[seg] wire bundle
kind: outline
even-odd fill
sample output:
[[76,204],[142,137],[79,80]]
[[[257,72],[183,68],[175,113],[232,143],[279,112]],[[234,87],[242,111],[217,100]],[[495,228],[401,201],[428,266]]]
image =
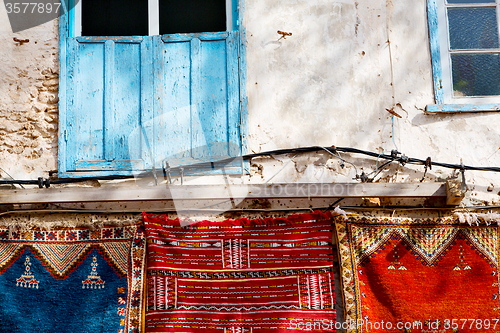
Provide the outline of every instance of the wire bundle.
[[[422,165],[426,167],[436,166],[464,171],[468,170],[479,171],[500,172],[500,167],[478,167],[460,164],[455,164],[436,162],[431,162],[430,157],[424,160],[416,158],[408,157],[396,150],[392,150],[390,155],[383,153],[377,153],[349,147],[334,147],[311,146],[297,148],[281,149],[228,158],[214,161],[196,163],[188,165],[169,167],[164,166],[163,170],[153,169],[150,171],[132,175],[114,175],[74,178],[44,179],[40,177],[36,180],[0,180],[0,185],[4,184],[31,185],[37,185],[41,188],[48,187],[52,184],[62,184],[73,183],[92,180],[111,180],[153,177],[156,179],[159,175],[166,175],[172,173],[184,174],[187,170],[194,170],[201,171],[219,169],[239,159],[248,160],[259,157],[287,154],[295,154],[311,152],[326,151],[342,161],[342,166],[346,163],[353,165],[356,171],[356,179],[362,182],[371,182],[381,171],[384,167],[393,162],[397,162],[404,166],[405,164]],[[386,160],[387,161],[370,174],[358,173],[356,166],[340,156],[339,152],[355,154],[360,154]],[[368,177],[375,172],[373,177]]]

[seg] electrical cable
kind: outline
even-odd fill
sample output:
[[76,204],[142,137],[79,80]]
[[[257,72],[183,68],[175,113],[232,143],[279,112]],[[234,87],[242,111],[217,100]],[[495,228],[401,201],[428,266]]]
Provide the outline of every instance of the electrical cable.
[[340,198],[331,204],[324,210],[325,212],[331,210],[334,206],[346,198]]
[[[209,169],[220,168],[239,159],[244,160],[248,160],[259,157],[283,154],[294,154],[310,152],[316,152],[324,150],[337,157],[335,153],[341,152],[353,154],[359,154],[398,162],[402,165],[408,164],[417,165],[426,165],[426,160],[408,157],[395,150],[391,151],[391,155],[377,153],[349,147],[328,147],[312,146],[310,147],[305,147],[286,149],[281,149],[251,154],[208,162],[203,162],[175,167],[171,167],[169,171],[180,173],[181,171],[200,169]],[[154,177],[161,170],[153,170],[131,175],[116,175],[98,176],[75,178],[68,178],[33,180],[0,180],[0,184],[37,185],[40,187],[50,187],[51,184],[61,184],[74,183],[92,180],[112,180]],[[460,170],[500,172],[500,167],[478,167],[466,165],[436,162],[433,160],[432,165],[451,169]],[[358,175],[356,167],[357,178],[363,181],[369,180],[366,174]],[[355,167],[352,163],[345,161],[348,163]],[[346,160],[339,158],[343,161]]]
[[[9,173],[2,168],[0,166],[0,170],[2,171],[7,175],[13,180],[15,180]],[[24,188],[21,184],[18,184],[23,190]],[[14,185],[13,183],[12,185]]]
[[382,152],[381,152],[377,158],[376,163],[376,167],[374,171],[373,171],[369,174],[367,175],[371,175],[373,173],[377,172],[378,168],[378,166],[380,155],[384,154],[388,152],[391,152],[389,151],[384,151]]
[[356,174],[357,175],[358,175],[358,171],[356,166],[353,163],[349,162],[342,158],[338,152],[337,150],[337,155],[336,155],[329,150],[324,147],[318,146],[316,146],[326,151],[331,154],[331,155],[340,159],[343,162],[341,165],[342,170],[344,167],[343,163],[348,163],[349,164],[353,166],[355,170]]
[[[367,180],[367,182],[373,182],[378,175],[382,172],[385,167],[386,166],[390,164],[395,161],[393,161],[391,160],[386,162],[376,169],[374,172],[377,171],[374,176],[370,179]],[[370,175],[369,173],[368,175]]]

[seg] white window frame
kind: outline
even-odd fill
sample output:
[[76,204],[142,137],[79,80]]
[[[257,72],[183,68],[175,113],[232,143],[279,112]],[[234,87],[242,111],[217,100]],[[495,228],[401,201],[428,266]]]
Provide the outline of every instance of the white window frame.
[[[150,36],[159,35],[159,0],[148,0],[148,35]],[[77,37],[82,35],[82,12],[81,3],[86,0],[81,0],[77,2],[74,8],[75,16],[75,23],[74,28],[75,30],[73,36]],[[225,0],[226,4],[226,31],[233,31],[233,14],[233,0]]]
[[497,26],[500,27],[499,16],[499,12],[500,0],[493,3],[471,4],[452,4],[446,3],[446,0],[438,0],[437,3],[438,24],[441,55],[443,96],[445,104],[468,104],[479,103],[483,104],[496,103],[500,103],[500,96],[466,96],[462,97],[454,96],[453,91],[452,69],[451,58],[451,54],[483,54],[500,53],[500,49],[477,49],[455,50],[451,50],[450,46],[449,31],[447,12],[447,8],[496,8],[497,18]]

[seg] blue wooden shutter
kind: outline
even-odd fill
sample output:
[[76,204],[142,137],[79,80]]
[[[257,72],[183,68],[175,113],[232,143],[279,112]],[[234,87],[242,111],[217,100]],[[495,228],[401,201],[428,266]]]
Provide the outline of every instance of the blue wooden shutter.
[[[239,102],[239,74],[237,32],[223,32],[222,33],[154,36],[155,58],[155,86],[157,97],[155,101],[153,124],[155,154],[157,158],[155,167],[161,167],[162,160],[167,160],[171,166],[187,164],[241,155],[241,144],[239,130],[240,117]],[[233,167],[241,171],[241,164]]]
[[[67,57],[65,67],[64,113],[62,127],[64,134],[61,174],[87,175],[96,171],[102,174],[121,174],[161,167],[165,159],[171,166],[241,155],[239,95],[239,72],[237,32],[224,32],[207,34],[120,38],[119,39],[88,37],[67,38]],[[230,170],[241,173],[241,163]]]
[[147,142],[138,130],[151,112],[152,91],[151,68],[151,38],[105,39],[80,37],[76,38],[68,38],[67,88],[66,137],[66,168],[70,171],[109,171],[140,170],[150,167]]

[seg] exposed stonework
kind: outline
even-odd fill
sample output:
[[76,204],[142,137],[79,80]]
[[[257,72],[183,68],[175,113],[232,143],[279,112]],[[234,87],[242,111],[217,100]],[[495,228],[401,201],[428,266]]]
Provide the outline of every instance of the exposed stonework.
[[[246,55],[248,114],[245,152],[253,153],[282,148],[317,145],[324,146],[353,147],[380,153],[397,149],[408,156],[423,159],[431,156],[433,162],[460,163],[476,166],[500,166],[500,119],[497,112],[436,115],[423,113],[427,104],[435,104],[427,22],[426,1],[346,0],[339,1],[321,0],[295,1],[244,0],[245,7],[243,24],[246,32]],[[3,4],[0,0],[0,167],[18,179],[47,178],[49,171],[57,170],[58,76],[58,25],[56,20],[13,35]],[[253,159],[247,167],[248,175],[241,177],[184,177],[181,182],[188,184],[287,182],[357,182],[356,174],[377,174],[383,160],[359,155],[342,153],[338,157],[322,152],[313,154],[294,154]],[[461,176],[451,170],[435,166],[426,172],[423,166],[391,164],[375,177],[374,182],[423,182],[443,181]],[[467,171],[465,175],[468,191],[464,200],[468,204],[499,203],[500,173]],[[284,39],[277,31],[293,33]],[[181,184],[180,177],[173,177],[174,184]],[[393,117],[387,110],[393,111],[403,118]],[[0,176],[7,177],[1,169]]]
[[[0,58],[2,62],[0,69],[1,82],[0,87],[0,166],[4,171],[0,171],[1,177],[8,178],[6,172],[16,179],[35,179],[39,177],[47,177],[49,171],[57,169],[58,92],[59,65],[58,60],[58,41],[57,34],[58,28],[57,19],[40,26],[14,34],[10,30],[8,20],[2,16],[0,26]],[[26,41],[20,44],[19,40]]]

